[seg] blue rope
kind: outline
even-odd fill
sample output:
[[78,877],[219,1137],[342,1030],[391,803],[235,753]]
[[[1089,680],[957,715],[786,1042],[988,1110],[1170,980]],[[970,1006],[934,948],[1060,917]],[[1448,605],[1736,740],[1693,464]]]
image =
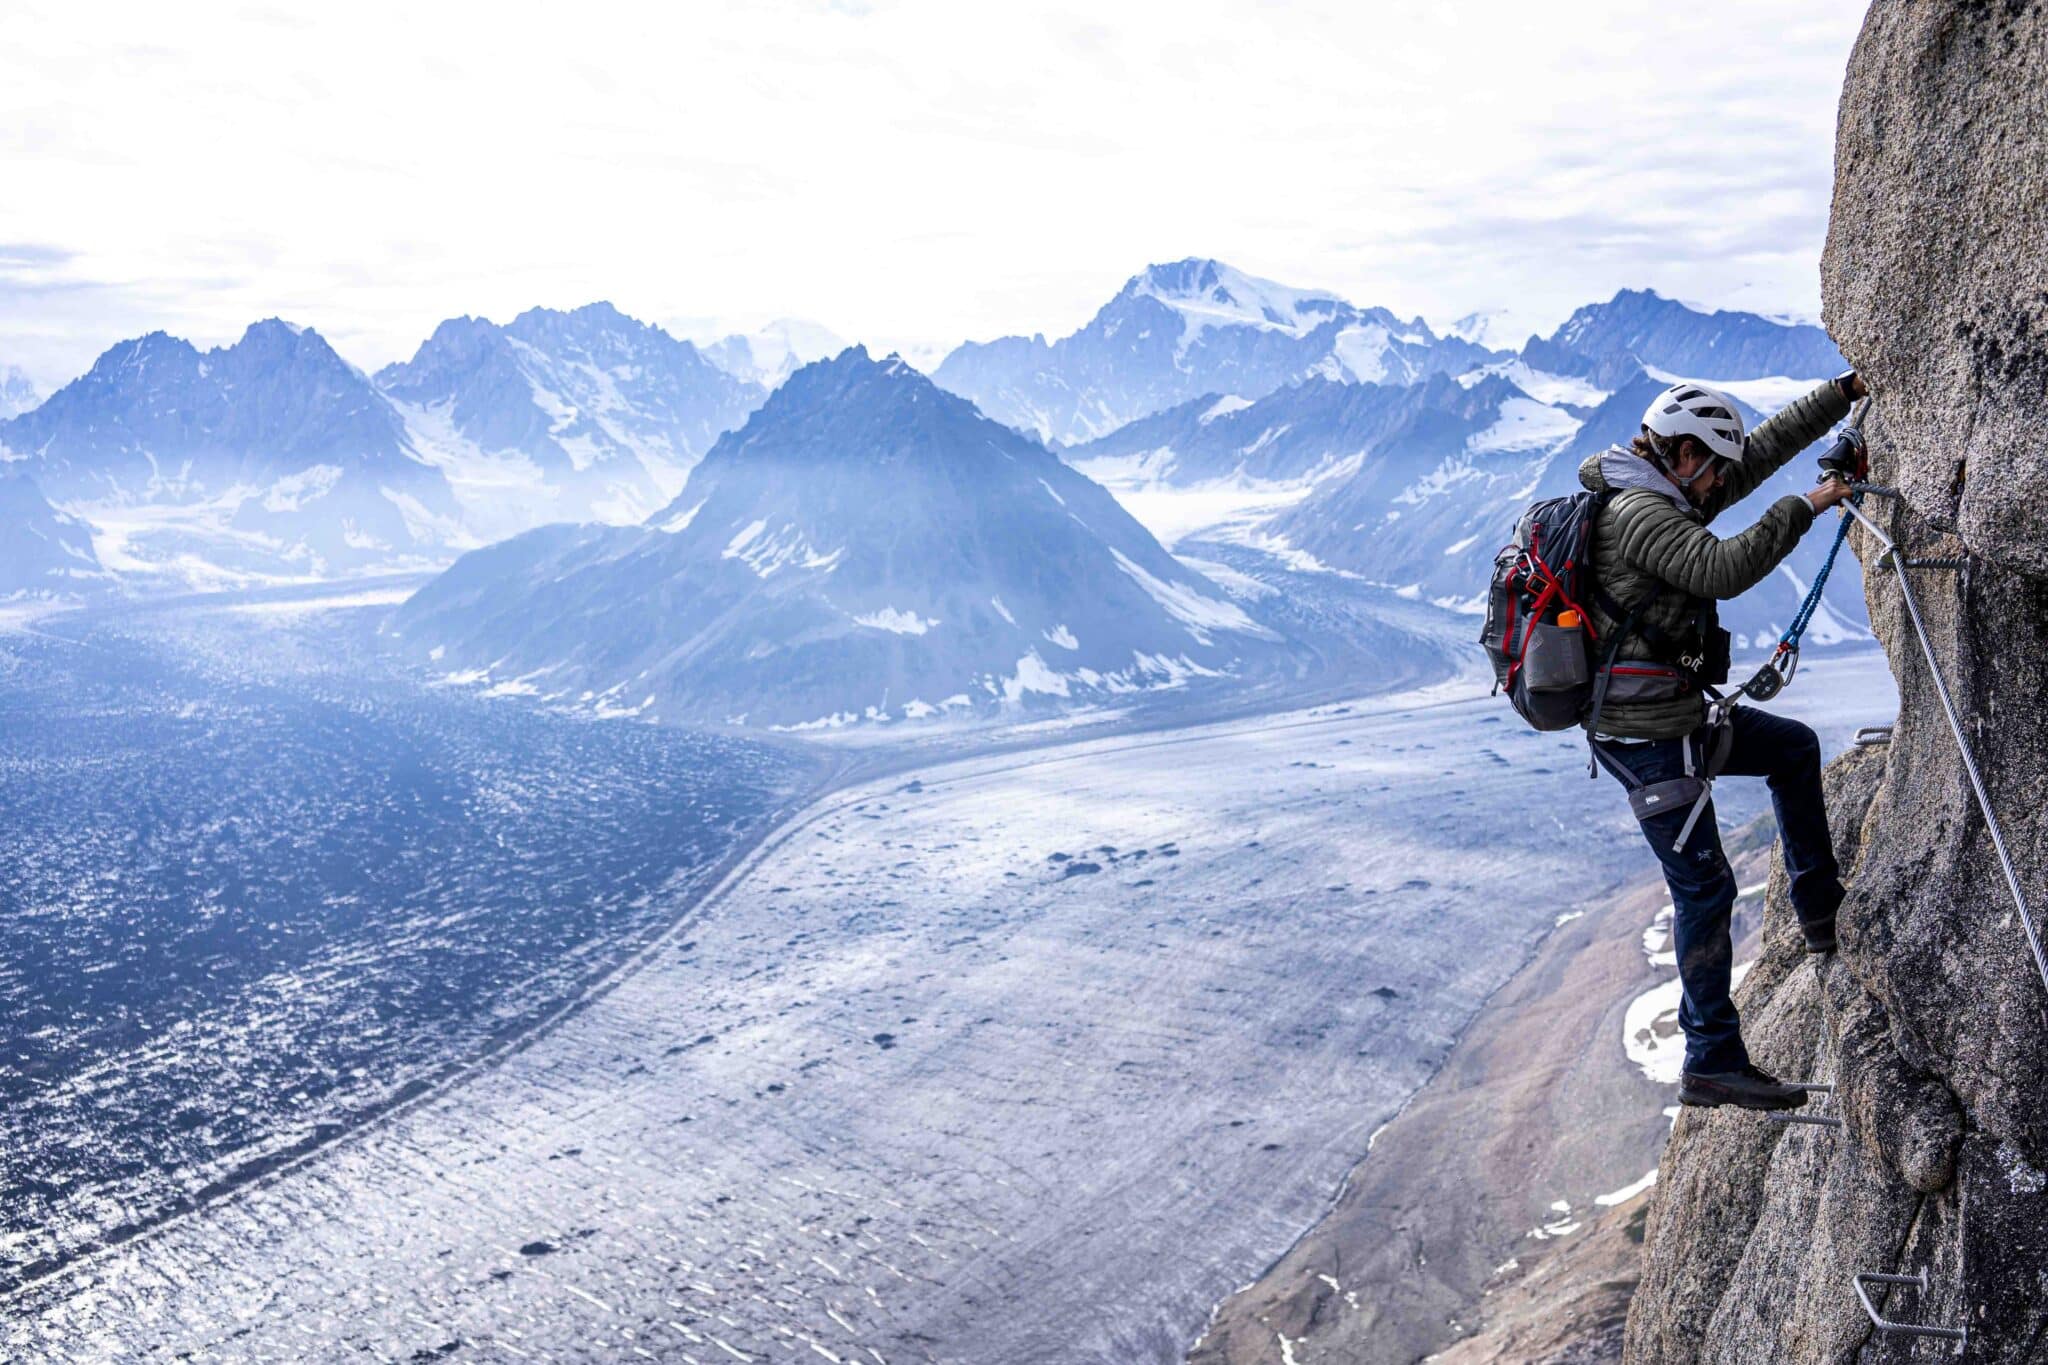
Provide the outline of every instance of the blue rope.
[[[1843,514],[1837,534],[1822,566],[1812,583],[1790,626],[1780,638],[1776,652],[1798,651],[1800,638],[1819,606],[1825,584],[1845,540],[1853,518]],[[1858,492],[1851,494],[1849,501],[1860,505],[1863,494]]]

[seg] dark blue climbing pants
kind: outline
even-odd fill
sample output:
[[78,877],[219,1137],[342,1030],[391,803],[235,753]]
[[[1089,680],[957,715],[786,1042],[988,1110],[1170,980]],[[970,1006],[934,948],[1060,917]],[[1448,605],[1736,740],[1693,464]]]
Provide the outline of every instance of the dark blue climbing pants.
[[[1711,799],[1681,849],[1672,847],[1690,812],[1689,806],[1665,810],[1640,823],[1662,865],[1674,903],[1672,938],[1682,990],[1679,1020],[1686,1037],[1686,1070],[1700,1074],[1738,1070],[1749,1063],[1731,994],[1732,945],[1729,924],[1738,886],[1722,848]],[[1844,895],[1826,818],[1818,738],[1807,725],[1748,707],[1733,710],[1734,741],[1720,775],[1766,777],[1782,839],[1792,905],[1802,924],[1830,924]],[[1686,772],[1682,746],[1694,739],[1638,742],[1598,741],[1603,767],[1630,786],[1621,768],[1643,785],[1680,777]]]

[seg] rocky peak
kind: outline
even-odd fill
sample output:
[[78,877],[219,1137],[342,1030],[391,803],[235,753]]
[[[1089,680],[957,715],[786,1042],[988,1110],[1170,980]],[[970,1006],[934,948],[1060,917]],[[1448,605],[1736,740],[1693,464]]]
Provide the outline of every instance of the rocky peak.
[[689,343],[678,341],[660,328],[625,315],[608,301],[596,301],[567,311],[536,306],[517,315],[504,330],[513,337],[543,345],[558,345],[573,341],[588,346],[594,344],[623,348],[638,345],[664,345],[696,350]]
[[866,424],[885,408],[909,412],[916,404],[927,404],[926,412],[972,415],[971,404],[938,389],[927,377],[893,353],[877,361],[862,345],[854,345],[833,356],[800,368],[762,406],[760,421],[763,426],[786,423],[828,421],[844,417]]
[[30,377],[16,366],[0,366],[0,421],[30,410],[42,402],[42,394]]
[[1809,325],[1789,325],[1755,314],[1732,310],[1704,312],[1649,290],[1622,289],[1609,301],[1579,308],[1547,339],[1531,338],[1522,355],[1532,367],[1563,373],[1595,373],[1604,361],[1610,373],[1643,365],[1704,380],[1740,380],[1773,377],[1824,378],[1844,367],[1825,331]]

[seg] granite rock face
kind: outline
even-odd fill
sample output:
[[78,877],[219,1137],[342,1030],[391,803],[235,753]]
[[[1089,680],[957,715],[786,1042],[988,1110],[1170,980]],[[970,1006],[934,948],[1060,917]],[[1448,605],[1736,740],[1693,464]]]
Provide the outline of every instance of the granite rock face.
[[[1900,715],[1890,746],[1848,755],[1829,773],[1831,813],[1852,882],[1833,959],[1805,956],[1774,872],[1763,955],[1738,995],[1753,1053],[1767,1070],[1833,1080],[1841,1130],[1781,1127],[1735,1111],[1687,1111],[1678,1118],[1661,1167],[1626,1344],[1632,1362],[1745,1364],[1956,1359],[1954,1346],[1875,1332],[1852,1292],[1855,1272],[1928,1273],[1931,1290],[1897,1289],[1883,1307],[1891,1319],[1970,1329],[1969,1362],[2048,1362],[2048,998],[1895,578],[1873,538],[1857,532],[1872,619],[1899,683]],[[1875,482],[1899,487],[1902,499],[1869,499],[1869,511],[1912,558],[1962,558],[1964,569],[1909,569],[1933,645],[2038,923],[2048,903],[2048,506],[2028,494],[2048,469],[2048,55],[2048,4],[1878,1],[1850,59],[1839,119],[1834,207],[1823,273],[1828,328],[1878,397],[1870,424]]]

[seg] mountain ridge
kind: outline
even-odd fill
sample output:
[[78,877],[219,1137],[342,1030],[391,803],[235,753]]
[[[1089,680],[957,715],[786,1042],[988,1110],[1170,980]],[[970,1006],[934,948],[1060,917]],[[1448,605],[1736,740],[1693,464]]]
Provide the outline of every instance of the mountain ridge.
[[402,607],[391,625],[407,653],[497,684],[515,682],[564,705],[677,719],[809,730],[1104,699],[1222,678],[1243,660],[1278,651],[1278,640],[1211,584],[1170,557],[1106,492],[1035,443],[986,418],[894,355],[877,362],[858,346],[796,371],[740,429],[719,439],[674,500],[639,529],[549,528],[462,559]]
[[465,316],[442,322],[409,360],[385,366],[374,377],[378,390],[398,404],[420,449],[454,475],[480,518],[513,486],[520,506],[505,524],[514,528],[556,518],[637,521],[674,495],[688,469],[721,433],[743,419],[765,396],[761,386],[728,374],[692,345],[601,300],[570,310],[530,307],[502,326],[482,317]]
[[1420,317],[1405,322],[1384,308],[1360,308],[1324,291],[1296,289],[1245,274],[1211,258],[1192,258],[1150,266],[1132,278],[1079,330],[1055,341],[1017,336],[961,344],[945,357],[932,376],[941,386],[969,398],[996,420],[1060,444],[1100,437],[1126,422],[1211,392],[1255,397],[1312,374],[1377,382],[1392,378],[1407,382],[1480,362],[1496,354],[1457,337],[1437,337]]

